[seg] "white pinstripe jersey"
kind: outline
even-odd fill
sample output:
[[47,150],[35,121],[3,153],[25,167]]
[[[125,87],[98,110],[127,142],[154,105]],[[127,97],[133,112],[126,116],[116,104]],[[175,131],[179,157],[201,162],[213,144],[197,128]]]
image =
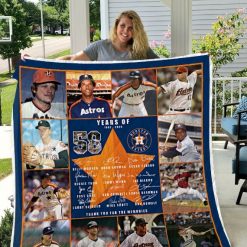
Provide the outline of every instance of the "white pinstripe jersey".
[[98,238],[96,241],[92,240],[91,240],[88,236],[84,238],[78,242],[76,247],[106,247],[106,246],[105,242],[101,239]]
[[170,95],[170,103],[169,108],[176,109],[187,109],[191,108],[192,97],[193,95],[193,90],[197,80],[197,74],[196,72],[192,72],[187,78],[188,82],[183,82],[177,79],[175,81],[171,81],[163,85],[161,85],[162,92]]

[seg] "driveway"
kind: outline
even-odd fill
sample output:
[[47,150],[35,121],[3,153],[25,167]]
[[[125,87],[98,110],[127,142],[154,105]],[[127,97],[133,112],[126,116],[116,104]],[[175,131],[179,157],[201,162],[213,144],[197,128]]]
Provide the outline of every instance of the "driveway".
[[[48,56],[59,52],[70,48],[70,39],[69,35],[64,37],[46,38],[45,43],[45,52],[46,56]],[[43,56],[43,48],[42,41],[35,41],[37,42],[33,42],[33,46],[24,50],[21,51],[22,54],[28,54],[33,57],[38,58],[42,58]],[[0,59],[0,73],[7,71],[8,71],[8,60],[6,59],[4,60]]]

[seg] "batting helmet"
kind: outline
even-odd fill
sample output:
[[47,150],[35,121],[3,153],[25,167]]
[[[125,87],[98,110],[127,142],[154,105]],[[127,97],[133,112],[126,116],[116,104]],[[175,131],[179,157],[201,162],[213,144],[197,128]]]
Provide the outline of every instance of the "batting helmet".
[[188,68],[184,66],[178,66],[178,68],[176,70],[177,73],[188,73]]
[[182,129],[186,131],[186,126],[183,124],[176,124],[174,127],[174,131],[179,130],[177,129]]
[[45,227],[43,230],[43,235],[50,235],[54,233],[54,231],[52,227],[48,226],[49,227]]
[[86,80],[90,80],[92,83],[92,84],[94,88],[96,84],[92,76],[93,75],[87,74],[83,75],[82,74],[79,78],[78,88],[82,87],[81,86],[82,81]]
[[129,75],[129,78],[138,79],[142,79],[142,77],[140,71],[131,71]]

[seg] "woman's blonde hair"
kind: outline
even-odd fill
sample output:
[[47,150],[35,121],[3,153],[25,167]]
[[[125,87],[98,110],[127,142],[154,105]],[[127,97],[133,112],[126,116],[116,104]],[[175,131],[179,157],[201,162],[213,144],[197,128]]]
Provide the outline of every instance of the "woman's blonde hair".
[[149,47],[147,35],[144,29],[141,19],[138,14],[134,11],[133,10],[129,10],[121,13],[120,14],[116,19],[113,28],[112,27],[110,38],[113,43],[117,38],[117,27],[122,17],[127,17],[132,20],[133,28],[133,37],[129,42],[129,46],[132,60],[133,59],[146,59]]

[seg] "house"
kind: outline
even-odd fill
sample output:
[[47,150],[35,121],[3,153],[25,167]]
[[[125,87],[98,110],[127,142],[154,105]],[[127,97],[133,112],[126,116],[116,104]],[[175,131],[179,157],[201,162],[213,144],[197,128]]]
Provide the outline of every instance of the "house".
[[[148,35],[150,42],[153,40],[160,41],[164,40],[169,50],[171,47],[171,40],[166,36],[169,36],[169,31],[171,24],[171,9],[169,5],[171,0],[152,0],[154,1],[146,0],[139,1],[125,0],[101,0],[101,11],[102,16],[103,14],[104,23],[101,22],[102,28],[102,38],[107,37],[117,15],[124,10],[131,9],[137,11],[141,17]],[[192,35],[193,39],[197,39],[207,33],[211,32],[212,23],[216,21],[217,17],[228,13],[232,13],[237,9],[247,9],[247,4],[246,0],[220,0],[216,1],[212,0],[192,0]],[[246,68],[247,56],[247,46],[240,51],[240,56],[232,63],[225,66],[221,69],[220,74],[224,76],[230,76],[232,72],[238,71]],[[247,39],[247,35],[240,41],[243,42]]]

